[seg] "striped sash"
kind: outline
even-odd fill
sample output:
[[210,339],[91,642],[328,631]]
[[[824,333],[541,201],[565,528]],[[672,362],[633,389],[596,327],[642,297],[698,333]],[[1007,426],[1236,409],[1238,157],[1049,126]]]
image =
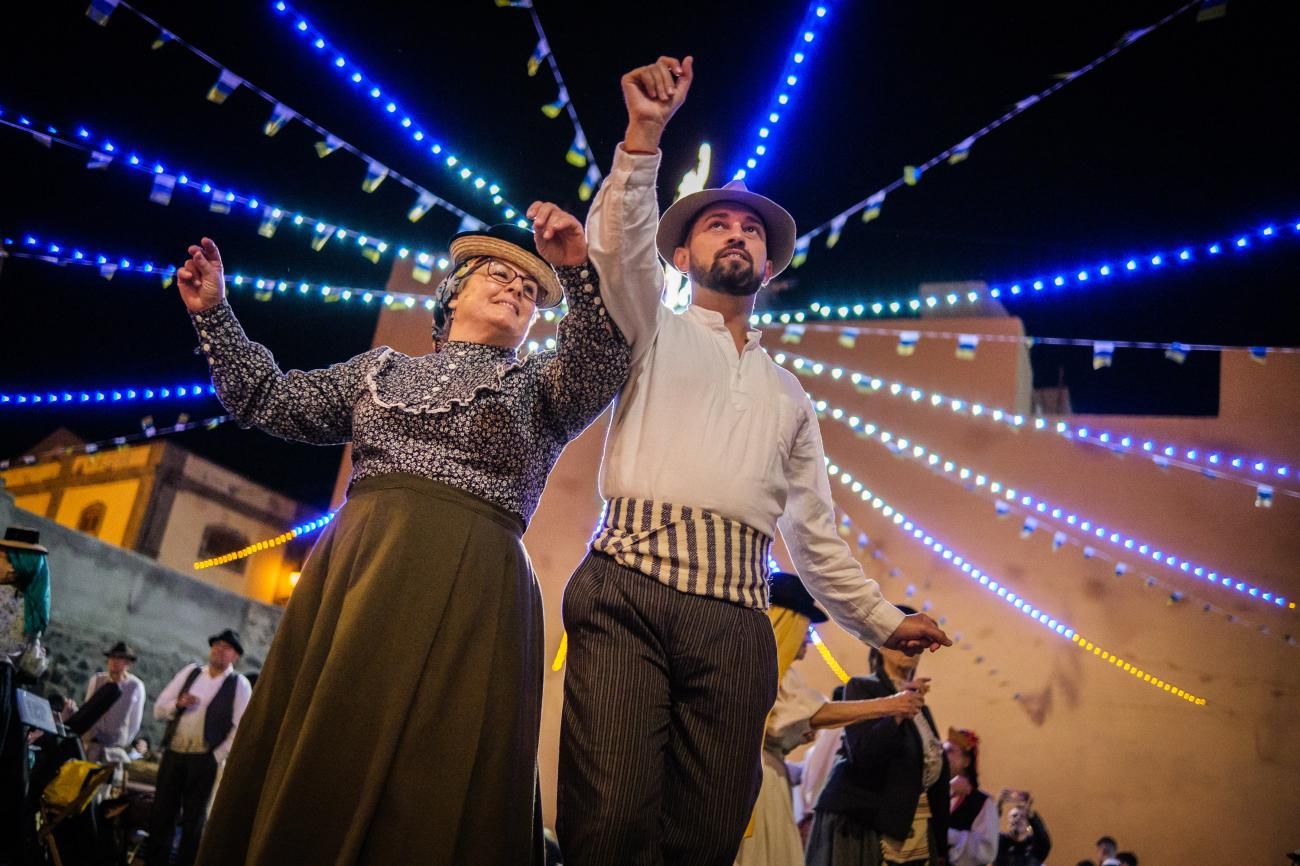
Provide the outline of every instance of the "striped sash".
[[600,526],[591,543],[592,549],[610,556],[621,564],[650,576],[678,591],[717,598],[763,611],[768,608],[768,559],[772,539],[757,530],[708,510],[640,499],[616,498],[606,502]]

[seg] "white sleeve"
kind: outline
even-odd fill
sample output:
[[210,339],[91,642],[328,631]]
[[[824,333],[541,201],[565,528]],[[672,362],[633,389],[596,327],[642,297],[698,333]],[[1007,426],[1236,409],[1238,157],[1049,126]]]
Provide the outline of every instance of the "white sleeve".
[[251,685],[246,677],[241,674],[233,674],[236,678],[236,690],[234,698],[232,717],[232,726],[227,736],[213,751],[214,757],[219,764],[224,762],[230,751],[239,723],[251,697]]
[[147,700],[147,690],[142,680],[135,680],[135,688],[131,697],[132,702],[126,718],[126,743],[124,747],[129,748],[139,732],[142,722],[144,706]]
[[659,216],[656,185],[660,154],[629,154],[620,144],[617,148],[609,175],[605,178],[587,217],[589,256],[600,276],[602,297],[609,314],[631,346],[633,365],[653,344],[660,316],[668,313],[662,302],[664,275],[655,244]]
[[153,713],[155,720],[162,721],[169,720],[175,712],[177,699],[179,698],[181,689],[188,674],[195,666],[190,663],[180,670],[158,696],[155,702]]
[[785,510],[777,523],[799,577],[811,594],[840,626],[863,642],[880,647],[904,619],[903,613],[884,599],[875,580],[867,578],[846,542],[838,535],[819,426],[811,405],[805,396],[802,422],[793,448],[787,473],[788,489]]
[[993,862],[997,855],[999,834],[998,814],[992,797],[988,797],[985,801],[970,830],[965,831],[952,829],[948,829],[949,857],[949,866],[984,866]]

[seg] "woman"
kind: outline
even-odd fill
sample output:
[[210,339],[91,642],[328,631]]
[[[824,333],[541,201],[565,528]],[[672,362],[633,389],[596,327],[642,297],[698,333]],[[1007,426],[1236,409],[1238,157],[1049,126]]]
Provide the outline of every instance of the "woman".
[[803,862],[803,844],[793,813],[792,787],[794,783],[784,758],[801,745],[810,742],[819,730],[835,730],[860,721],[887,717],[910,718],[921,709],[923,699],[914,690],[867,700],[829,702],[803,680],[793,662],[805,658],[809,641],[809,625],[827,622],[828,615],[817,605],[797,575],[778,571],[771,574],[769,613],[777,646],[779,685],[776,703],[767,717],[762,762],[762,780],[753,818],[735,860],[736,866],[777,866]]
[[949,866],[988,866],[997,855],[999,832],[997,809],[992,799],[979,787],[978,762],[979,739],[973,730],[949,728],[943,748],[950,770],[950,807],[948,835]]
[[[807,866],[878,866],[882,864],[929,864],[943,866],[947,863],[948,770],[937,731],[927,706],[909,720],[889,717],[854,724],[845,729],[841,748],[818,802],[807,851]],[[871,676],[851,679],[844,688],[846,701],[885,697],[899,691],[913,691],[923,696],[929,689],[929,678],[915,679],[919,657],[909,657],[898,650],[870,650]],[[909,615],[916,611],[900,604],[899,609]]]
[[[251,864],[474,863],[512,865],[541,861],[542,841],[535,769],[542,682],[543,624],[539,589],[520,539],[559,452],[603,410],[626,378],[630,349],[606,314],[580,222],[552,204],[532,204],[533,234],[509,225],[457,235],[450,244],[452,270],[434,294],[434,353],[411,358],[382,347],[321,371],[281,373],[269,351],[248,340],[225,301],[220,254],[206,237],[176,275],[223,405],[242,422],[281,437],[318,444],[351,442],[353,466],[348,499],[314,547],[281,623],[229,757],[197,861],[208,866]],[[566,292],[569,305],[555,351],[515,356],[540,307],[555,306]]]
[[16,691],[21,682],[31,679],[18,668],[21,659],[37,642],[48,625],[50,614],[50,581],[47,560],[48,550],[40,543],[39,532],[10,526],[0,541],[0,862],[20,862],[33,845],[35,825],[27,798],[27,754],[25,730],[18,715]]

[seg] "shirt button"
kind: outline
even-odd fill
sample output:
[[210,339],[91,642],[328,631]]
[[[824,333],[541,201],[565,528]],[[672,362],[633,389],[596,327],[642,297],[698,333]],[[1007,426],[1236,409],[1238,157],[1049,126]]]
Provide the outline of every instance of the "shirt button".
[[581,280],[587,280],[589,277],[589,271],[585,268],[581,270],[579,275]]
[[589,283],[585,283],[582,287],[584,292],[589,294],[594,291],[593,285]]
[[204,329],[200,329],[199,333],[201,337],[207,338],[208,336],[208,332]]
[[202,348],[205,353],[211,351],[211,347],[209,343],[204,343],[202,347]]
[[594,297],[594,304],[598,306],[602,305],[602,300],[600,297],[596,297],[595,299]]

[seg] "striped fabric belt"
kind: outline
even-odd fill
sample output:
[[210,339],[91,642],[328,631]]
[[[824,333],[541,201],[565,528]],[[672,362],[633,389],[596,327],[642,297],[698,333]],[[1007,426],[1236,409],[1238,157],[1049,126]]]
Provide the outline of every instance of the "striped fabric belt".
[[772,539],[758,530],[708,510],[643,499],[617,498],[607,501],[600,526],[591,543],[592,549],[614,558],[620,564],[643,573],[678,591],[717,598],[763,611],[768,607],[768,560]]

